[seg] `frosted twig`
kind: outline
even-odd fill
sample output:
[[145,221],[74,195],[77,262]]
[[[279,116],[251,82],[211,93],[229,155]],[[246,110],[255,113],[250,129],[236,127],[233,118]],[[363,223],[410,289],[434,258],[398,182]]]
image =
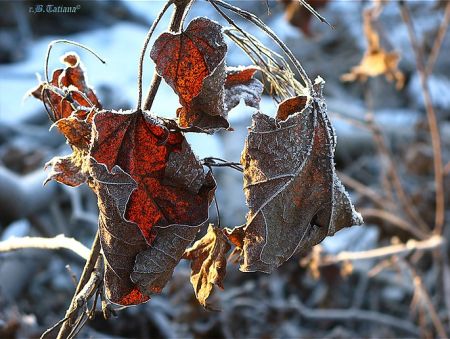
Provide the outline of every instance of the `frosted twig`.
[[80,242],[72,238],[68,238],[61,234],[52,238],[38,237],[14,237],[0,242],[0,252],[7,252],[22,249],[34,248],[41,249],[57,250],[58,249],[66,249],[70,250],[78,255],[84,259],[87,259],[89,256],[90,250]]
[[429,238],[421,241],[411,240],[405,243],[396,245],[387,246],[365,251],[353,252],[343,251],[336,255],[327,255],[321,258],[320,257],[319,266],[324,266],[338,263],[346,261],[365,260],[370,259],[383,258],[395,255],[400,256],[405,256],[414,252],[429,250],[433,250],[445,245],[445,239],[438,235],[434,235]]

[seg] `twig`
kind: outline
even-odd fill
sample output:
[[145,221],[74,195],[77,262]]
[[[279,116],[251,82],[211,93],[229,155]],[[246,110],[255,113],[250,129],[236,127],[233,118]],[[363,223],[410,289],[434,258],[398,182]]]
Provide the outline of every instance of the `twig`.
[[149,30],[145,39],[144,45],[140,56],[138,72],[138,97],[137,110],[141,110],[142,98],[142,93],[143,71],[143,67],[145,54],[149,43],[154,31],[159,23],[161,19],[167,10],[173,2],[171,1],[167,1],[162,9],[158,14],[151,26]]
[[296,68],[303,81],[308,89],[308,91],[312,91],[312,83],[306,72],[301,64],[294,55],[291,51],[284,43],[275,33],[275,32],[254,14],[241,9],[240,8],[227,3],[221,0],[206,0],[213,4],[218,5],[224,8],[233,12],[254,24],[268,35],[285,53],[289,58]]
[[[97,262],[97,259],[99,259],[101,246],[100,243],[99,232],[97,231],[89,256],[87,260],[79,281],[75,292],[70,305],[66,313],[66,317],[71,317],[74,311],[78,306],[78,301],[77,297],[87,284],[89,280]],[[70,321],[66,321],[62,326],[58,334],[58,339],[63,339],[68,338],[72,328]]]
[[0,243],[0,252],[5,252],[23,249],[35,248],[40,249],[47,249],[51,250],[62,249],[66,249],[70,250],[86,260],[89,256],[90,250],[80,242],[73,238],[68,238],[61,234],[53,238],[37,237],[14,237],[1,242]]
[[415,227],[407,221],[399,217],[392,213],[385,210],[373,208],[363,208],[359,211],[363,216],[365,218],[376,218],[384,220],[399,228],[412,234],[417,238],[421,240],[428,238],[428,234]]
[[364,321],[370,323],[380,324],[401,330],[413,335],[418,336],[419,330],[415,325],[408,321],[384,314],[372,311],[357,309],[312,309],[307,307],[296,297],[291,297],[289,300],[288,307],[292,308],[299,312],[304,317],[311,320],[353,320]]
[[403,185],[392,155],[389,149],[386,144],[385,140],[381,131],[379,127],[375,122],[372,112],[366,116],[366,120],[368,125],[372,132],[374,140],[381,155],[382,155],[388,160],[389,164],[389,176],[391,180],[392,186],[396,193],[402,207],[412,220],[417,223],[420,228],[425,232],[429,230],[428,226],[412,204],[403,187]]
[[426,67],[426,77],[428,77],[433,71],[435,63],[439,55],[444,38],[447,31],[448,26],[450,19],[450,2],[447,2],[445,10],[444,17],[439,27],[432,49],[430,53]]
[[[184,19],[192,4],[193,0],[172,0],[175,6],[174,12],[170,22],[169,31],[176,33],[179,32],[183,25]],[[147,95],[143,109],[146,110],[150,110],[161,82],[161,78],[155,71],[150,87],[149,91]]]
[[438,235],[434,235],[429,238],[421,241],[411,240],[404,244],[393,245],[360,252],[351,252],[343,251],[336,255],[327,255],[321,258],[318,264],[321,266],[325,266],[339,263],[345,261],[366,260],[368,259],[383,258],[395,255],[400,256],[405,256],[413,252],[437,249],[445,244],[445,239]]
[[391,209],[395,207],[380,194],[376,191],[342,172],[338,172],[338,176],[345,185],[351,188],[362,195],[368,198],[372,201],[377,205],[386,209]]
[[409,36],[414,52],[416,59],[416,65],[421,80],[422,92],[424,99],[433,150],[433,158],[436,196],[435,219],[435,225],[434,234],[441,234],[443,230],[445,219],[445,205],[444,182],[440,134],[437,118],[433,106],[429,90],[422,48],[419,46],[409,11],[404,1],[403,0],[399,2],[402,18],[408,29]]
[[44,69],[45,69],[45,77],[46,83],[49,83],[48,68],[49,60],[51,51],[54,45],[60,43],[70,44],[81,48],[84,49],[94,55],[98,60],[104,64],[106,64],[106,61],[101,58],[98,54],[88,47],[82,44],[73,41],[62,39],[58,40],[55,40],[49,43],[48,48],[46,54]]

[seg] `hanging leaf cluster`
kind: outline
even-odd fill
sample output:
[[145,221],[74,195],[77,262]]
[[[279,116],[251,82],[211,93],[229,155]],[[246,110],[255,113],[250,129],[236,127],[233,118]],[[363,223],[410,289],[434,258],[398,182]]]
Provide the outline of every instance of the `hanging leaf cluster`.
[[210,225],[204,237],[188,248],[208,223],[208,211],[217,185],[211,171],[204,167],[192,150],[184,135],[186,130],[209,133],[222,129],[231,129],[227,117],[230,110],[242,100],[249,106],[258,108],[264,85],[254,77],[259,68],[253,66],[232,68],[226,66],[227,48],[220,25],[206,18],[196,18],[184,30],[177,33],[163,33],[155,42],[150,54],[156,65],[156,71],[172,88],[181,105],[174,114],[176,120],[162,119],[144,110],[126,111],[103,108],[94,90],[88,85],[78,56],[73,52],[62,57],[65,67],[54,71],[50,81],[41,83],[31,94],[43,102],[55,127],[65,136],[72,150],[72,155],[52,158],[47,165],[51,169],[47,178],[74,187],[86,183],[97,195],[99,211],[99,232],[105,267],[104,285],[107,298],[114,303],[128,306],[142,303],[161,291],[171,277],[175,267],[183,258],[191,261],[192,274],[191,281],[199,302],[206,307],[214,286],[223,287],[228,252],[233,244],[241,252],[241,270],[270,272],[297,253],[302,253],[342,228],[361,223],[361,217],[355,212],[347,194],[335,173],[333,158],[336,141],[334,132],[328,119],[322,93],[323,81],[318,80],[308,96],[301,95],[289,98],[281,103],[275,118],[256,112],[242,154],[244,189],[249,210],[246,224],[232,229],[221,229]]

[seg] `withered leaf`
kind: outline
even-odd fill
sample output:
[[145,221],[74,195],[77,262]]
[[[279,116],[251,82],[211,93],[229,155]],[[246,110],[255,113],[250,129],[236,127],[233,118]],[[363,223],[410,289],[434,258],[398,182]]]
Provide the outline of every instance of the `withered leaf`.
[[[160,292],[172,274],[174,268],[179,261],[185,249],[193,240],[198,229],[208,219],[208,209],[215,187],[215,183],[210,173],[205,174],[202,166],[191,150],[183,135],[178,132],[169,132],[150,116],[146,117],[140,112],[126,112],[100,111],[94,118],[95,135],[90,156],[97,162],[105,165],[109,172],[116,166],[126,173],[136,182],[136,187],[128,197],[124,217],[126,221],[136,224],[149,247],[137,255],[131,280],[138,285],[140,292],[146,295]],[[108,227],[112,235],[119,238],[117,234],[121,231],[122,223],[113,224]],[[116,199],[125,200],[118,189]],[[112,258],[107,260],[114,270],[115,262]]]
[[335,174],[334,163],[335,135],[326,113],[326,106],[322,96],[323,80],[319,79],[315,83],[314,96],[305,104],[305,97],[294,98],[280,104],[277,115],[280,119],[275,119],[261,113],[256,113],[246,141],[241,160],[244,168],[244,190],[249,208],[246,226],[244,227],[242,271],[257,271],[270,272],[288,259],[294,254],[304,252],[342,228],[363,223],[360,215],[356,213],[344,188]]
[[43,102],[51,110],[53,123],[66,138],[73,151],[70,156],[60,157],[55,157],[45,165],[52,168],[45,182],[52,180],[71,186],[78,186],[86,182],[89,176],[88,159],[91,137],[91,125],[92,117],[101,105],[94,92],[87,84],[85,76],[78,55],[72,52],[63,56],[61,60],[66,65],[66,69],[58,69],[53,72],[51,83],[41,83],[31,94]]
[[180,33],[164,33],[156,40],[151,52],[151,56],[155,63],[157,71],[173,89],[178,95],[182,106],[177,111],[178,123],[182,128],[198,127],[200,131],[211,132],[223,128],[228,128],[227,114],[243,97],[246,104],[253,107],[258,107],[263,87],[259,80],[252,78],[257,68],[240,68],[226,70],[225,57],[227,50],[220,25],[206,18],[197,18],[190,23],[186,30]]
[[191,281],[197,298],[201,305],[208,307],[208,300],[213,290],[214,285],[223,289],[223,282],[226,272],[226,265],[227,261],[226,256],[231,247],[221,229],[217,228],[210,224],[206,234],[184,253],[183,258],[191,261]]
[[186,30],[180,33],[163,33],[155,42],[150,54],[156,65],[157,72],[173,89],[178,95],[182,106],[177,113],[181,127],[197,126],[203,128],[217,128],[230,126],[226,120],[226,113],[223,108],[223,83],[226,77],[224,60],[227,49],[223,36],[220,25],[206,18],[196,18],[189,25]]
[[143,295],[132,281],[130,277],[136,256],[140,252],[149,248],[139,228],[135,223],[128,221],[124,217],[127,203],[132,192],[137,186],[136,182],[118,166],[114,166],[110,172],[105,165],[97,163],[94,159],[91,159],[91,177],[90,186],[97,195],[99,210],[99,232],[105,265],[105,289],[107,298],[113,302],[122,305],[130,305],[139,304],[148,300],[149,296]]
[[68,118],[75,110],[78,117],[83,118],[91,111],[89,108],[94,108],[101,109],[101,105],[92,88],[88,86],[78,55],[74,52],[70,52],[63,56],[60,60],[67,66],[63,69],[58,69],[54,71],[50,83],[42,83],[36,88],[30,92],[32,96],[44,102],[51,111],[53,115],[52,120],[55,122],[63,118]]
[[376,77],[382,75],[384,75],[388,81],[396,80],[396,88],[401,89],[404,84],[404,74],[397,68],[400,60],[400,54],[394,50],[389,52],[381,46],[379,29],[376,24],[376,20],[381,12],[382,7],[379,6],[366,9],[363,14],[364,22],[364,32],[368,45],[366,52],[364,54],[360,64],[352,68],[350,72],[342,75],[341,78],[342,81],[365,81],[370,77]]
[[247,67],[228,67],[226,80],[224,85],[225,91],[225,105],[227,112],[238,105],[241,99],[243,99],[246,105],[254,108],[258,108],[263,90],[263,85],[259,80],[254,78],[254,76],[258,68],[251,66]]

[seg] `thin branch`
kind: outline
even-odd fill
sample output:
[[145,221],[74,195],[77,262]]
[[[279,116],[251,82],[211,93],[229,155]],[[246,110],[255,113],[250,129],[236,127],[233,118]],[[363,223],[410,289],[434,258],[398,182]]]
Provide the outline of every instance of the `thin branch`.
[[417,211],[406,193],[401,180],[391,152],[387,146],[383,135],[377,123],[375,121],[372,113],[366,115],[367,124],[371,131],[372,131],[373,137],[380,154],[385,157],[389,164],[389,172],[390,182],[397,196],[401,206],[410,218],[424,231],[428,231],[429,227]]
[[[100,253],[101,247],[100,243],[99,232],[97,231],[90,253],[82,273],[77,287],[73,297],[70,305],[66,313],[65,317],[71,318],[73,316],[73,312],[77,309],[79,299],[77,299],[78,296],[88,283],[91,278],[92,272],[94,272],[98,259],[101,259]],[[71,331],[72,327],[71,321],[66,321],[62,326],[58,334],[58,339],[63,339],[68,338]]]
[[287,307],[292,308],[299,312],[304,317],[310,320],[342,320],[346,321],[351,320],[356,320],[370,323],[374,323],[384,325],[404,331],[415,336],[419,335],[419,330],[415,325],[408,321],[385,314],[361,309],[313,309],[306,307],[297,297],[291,297],[287,306]]
[[426,67],[426,71],[425,73],[427,77],[433,72],[434,66],[439,55],[443,41],[447,31],[448,26],[450,19],[450,0],[446,5],[444,17],[439,27],[432,49],[430,53]]
[[[391,209],[395,207],[380,194],[376,191],[342,172],[338,172],[338,176],[345,186],[347,186],[351,188],[362,195],[370,199],[374,203],[380,207],[383,207],[387,209]],[[390,204],[387,206],[385,205]]]
[[376,218],[381,219],[390,223],[398,228],[408,232],[415,236],[417,238],[422,240],[428,238],[427,234],[405,220],[392,213],[385,210],[373,208],[363,208],[359,211],[363,216],[365,218]]
[[434,235],[429,238],[421,241],[409,240],[407,243],[382,247],[370,250],[357,252],[351,252],[343,251],[336,255],[327,255],[321,258],[319,264],[321,266],[325,266],[335,264],[346,261],[377,259],[388,257],[395,255],[400,256],[405,256],[414,252],[430,250],[433,250],[445,245],[445,239],[438,235]]
[[58,40],[55,40],[49,43],[48,48],[46,54],[44,69],[45,69],[45,77],[46,83],[49,83],[48,68],[49,60],[51,51],[54,45],[60,43],[64,43],[73,45],[81,48],[86,50],[92,54],[100,61],[104,64],[106,64],[106,61],[101,58],[98,54],[88,47],[82,44],[73,41],[62,39]]
[[[171,19],[169,30],[171,32],[178,33],[182,28],[185,17],[191,6],[194,0],[172,0],[175,6],[175,10]],[[146,98],[143,109],[146,110],[150,110],[161,82],[161,78],[155,71],[150,87],[149,91]]]
[[213,3],[231,11],[256,25],[259,28],[267,34],[285,53],[289,58],[296,68],[303,81],[307,87],[309,91],[312,91],[313,86],[311,81],[303,67],[292,52],[276,34],[276,33],[254,14],[241,9],[240,8],[227,3],[221,0],[206,0],[213,4]]
[[434,234],[442,234],[445,220],[445,204],[444,181],[442,157],[440,134],[437,118],[433,106],[429,90],[422,48],[419,46],[409,11],[404,1],[399,1],[402,19],[407,27],[410,40],[416,59],[416,65],[421,81],[422,91],[424,99],[433,150],[433,158],[436,196],[435,219],[435,225]]
[[31,248],[40,249],[47,249],[51,250],[66,249],[70,250],[84,259],[87,259],[89,256],[90,250],[85,246],[81,243],[73,238],[68,238],[61,234],[52,238],[38,237],[14,237],[1,242],[0,243],[0,252],[7,252],[22,249],[27,249]]
[[149,43],[152,36],[157,26],[165,13],[170,6],[174,2],[170,1],[167,1],[162,9],[158,14],[151,26],[147,34],[142,50],[140,57],[139,63],[138,74],[138,97],[137,110],[141,110],[143,90],[142,91],[143,73],[143,67],[145,54]]

